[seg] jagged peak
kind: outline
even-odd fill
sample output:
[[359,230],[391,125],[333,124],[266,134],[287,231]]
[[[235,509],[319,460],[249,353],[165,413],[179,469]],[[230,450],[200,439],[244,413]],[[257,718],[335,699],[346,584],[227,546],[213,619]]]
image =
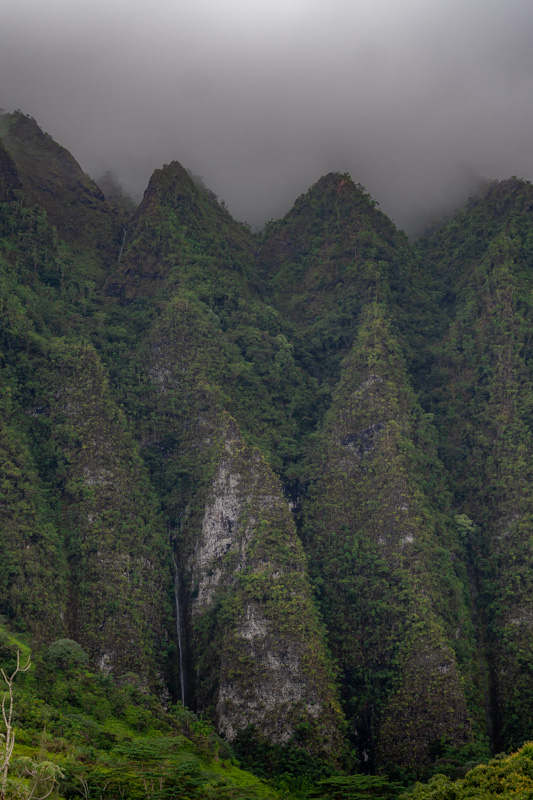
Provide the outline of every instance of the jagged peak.
[[354,181],[349,172],[342,173],[338,171],[332,171],[323,176],[311,186],[309,192],[314,190],[322,192],[332,189],[339,191],[343,190],[347,192],[354,191],[365,196],[370,197],[365,187],[360,183]]
[[342,237],[346,237],[348,228],[353,234],[354,226],[358,229],[367,228],[375,230],[380,235],[390,238],[402,235],[395,225],[379,208],[379,204],[367,191],[363,185],[354,181],[348,172],[330,172],[320,178],[304,193],[298,197],[292,207],[282,219],[268,221],[264,230],[265,239],[286,238],[286,226],[304,225],[308,232],[316,233],[316,228],[335,226]]
[[296,200],[292,210],[296,211],[301,207],[306,207],[309,203],[314,204],[318,199],[327,207],[330,203],[332,208],[338,206],[339,202],[346,202],[355,201],[359,204],[362,200],[367,208],[375,208],[378,204],[366,190],[362,184],[354,182],[349,172],[330,172],[320,178],[309,189]]
[[34,118],[18,110],[0,116],[0,138],[11,165],[10,188],[21,188],[24,205],[39,205],[45,210],[50,221],[70,244],[100,251],[113,249],[113,228],[116,223],[116,212],[106,203],[103,193],[94,181],[82,169],[71,153],[40,128]]
[[78,173],[83,176],[85,183],[90,182],[95,194],[100,196],[100,200],[105,198],[91,178],[84,173],[81,167],[72,154],[64,147],[56,142],[51,135],[44,131],[33,117],[20,111],[20,109],[10,113],[5,113],[0,116],[0,136],[3,140],[7,150],[12,152],[20,170],[24,173],[24,164],[19,162],[24,158],[31,159],[33,168],[36,161],[49,163],[51,155],[59,162],[63,173]]
[[162,166],[154,171],[151,177],[146,192],[154,191],[165,192],[180,190],[194,191],[194,183],[191,177],[187,171],[178,161],[175,160]]
[[194,209],[195,214],[202,213],[208,209],[217,216],[223,218],[227,221],[233,221],[223,202],[219,203],[217,195],[205,185],[202,178],[175,160],[155,170],[150,179],[141,203],[138,207],[136,214],[139,217],[150,214],[158,207],[167,206],[171,208]]

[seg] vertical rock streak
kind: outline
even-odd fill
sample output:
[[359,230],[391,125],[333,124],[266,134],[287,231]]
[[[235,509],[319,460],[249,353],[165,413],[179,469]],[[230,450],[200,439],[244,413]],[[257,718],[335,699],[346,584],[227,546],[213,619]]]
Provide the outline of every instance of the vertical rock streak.
[[119,252],[117,263],[117,269],[120,265],[120,263],[127,236],[127,228],[125,225],[123,228],[123,233],[122,240]]
[[183,624],[180,600],[180,589],[179,570],[174,551],[172,551],[172,557],[174,572],[174,594],[176,622],[176,630],[178,647],[179,663],[180,687],[181,704],[185,707],[186,701],[185,691],[186,683],[184,652],[184,639],[185,633]]

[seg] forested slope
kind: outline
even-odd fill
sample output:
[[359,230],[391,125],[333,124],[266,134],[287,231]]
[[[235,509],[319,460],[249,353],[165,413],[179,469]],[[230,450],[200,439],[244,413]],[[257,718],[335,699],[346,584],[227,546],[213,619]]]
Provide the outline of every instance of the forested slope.
[[479,614],[479,637],[483,641],[489,665],[491,716],[495,743],[499,747],[517,746],[531,734],[531,688],[532,558],[531,521],[532,403],[531,346],[533,238],[532,233],[533,192],[530,185],[513,179],[490,187],[485,195],[425,244],[429,257],[446,276],[451,320],[443,340],[435,347],[428,394],[442,440],[443,458],[448,469],[456,507],[470,522],[464,533],[469,555],[469,567]]
[[169,704],[181,701],[209,718],[249,763],[305,764],[427,776],[444,752],[451,767],[501,749],[519,746],[532,735],[531,477],[533,192],[529,184],[514,179],[490,185],[466,209],[413,245],[346,174],[321,177],[285,217],[256,234],[234,220],[212,194],[175,161],[154,172],[141,204],[131,213],[107,199],[71,156],[18,111],[0,120],[0,405],[0,611],[10,632],[29,636],[37,652],[66,637],[80,643],[94,668],[119,681],[126,673]]

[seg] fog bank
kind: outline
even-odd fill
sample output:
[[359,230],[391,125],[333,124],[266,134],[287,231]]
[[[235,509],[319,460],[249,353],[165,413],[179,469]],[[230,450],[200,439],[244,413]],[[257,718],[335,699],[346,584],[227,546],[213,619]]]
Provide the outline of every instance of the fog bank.
[[198,0],[190,4],[154,0],[150,3],[119,0],[85,2],[22,0],[4,10],[0,42],[0,106],[23,109],[70,151],[94,178],[111,168],[129,191],[140,196],[153,169],[176,158],[189,168],[227,203],[233,215],[256,226],[287,211],[294,199],[321,175],[331,170],[350,171],[354,180],[363,183],[397,224],[412,231],[462,201],[483,178],[533,177],[531,146],[533,130],[533,6],[525,0],[491,1],[428,0],[377,0],[367,9],[347,0],[247,0]]

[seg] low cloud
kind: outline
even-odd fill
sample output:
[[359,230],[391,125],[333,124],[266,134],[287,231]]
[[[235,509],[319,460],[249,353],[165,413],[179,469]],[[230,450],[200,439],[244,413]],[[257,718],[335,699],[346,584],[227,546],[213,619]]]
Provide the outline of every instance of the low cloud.
[[111,168],[131,192],[140,196],[153,169],[175,158],[201,176],[239,219],[246,219],[255,226],[284,213],[301,192],[328,170],[351,171],[401,227],[416,231],[433,218],[462,202],[484,178],[533,177],[531,146],[533,130],[533,7],[525,0],[492,1],[426,0],[377,0],[367,9],[348,0],[228,0],[224,4],[203,0],[188,5],[162,0],[134,4],[120,0],[81,2],[22,0],[4,12],[0,40],[0,105],[29,112],[96,177]]

